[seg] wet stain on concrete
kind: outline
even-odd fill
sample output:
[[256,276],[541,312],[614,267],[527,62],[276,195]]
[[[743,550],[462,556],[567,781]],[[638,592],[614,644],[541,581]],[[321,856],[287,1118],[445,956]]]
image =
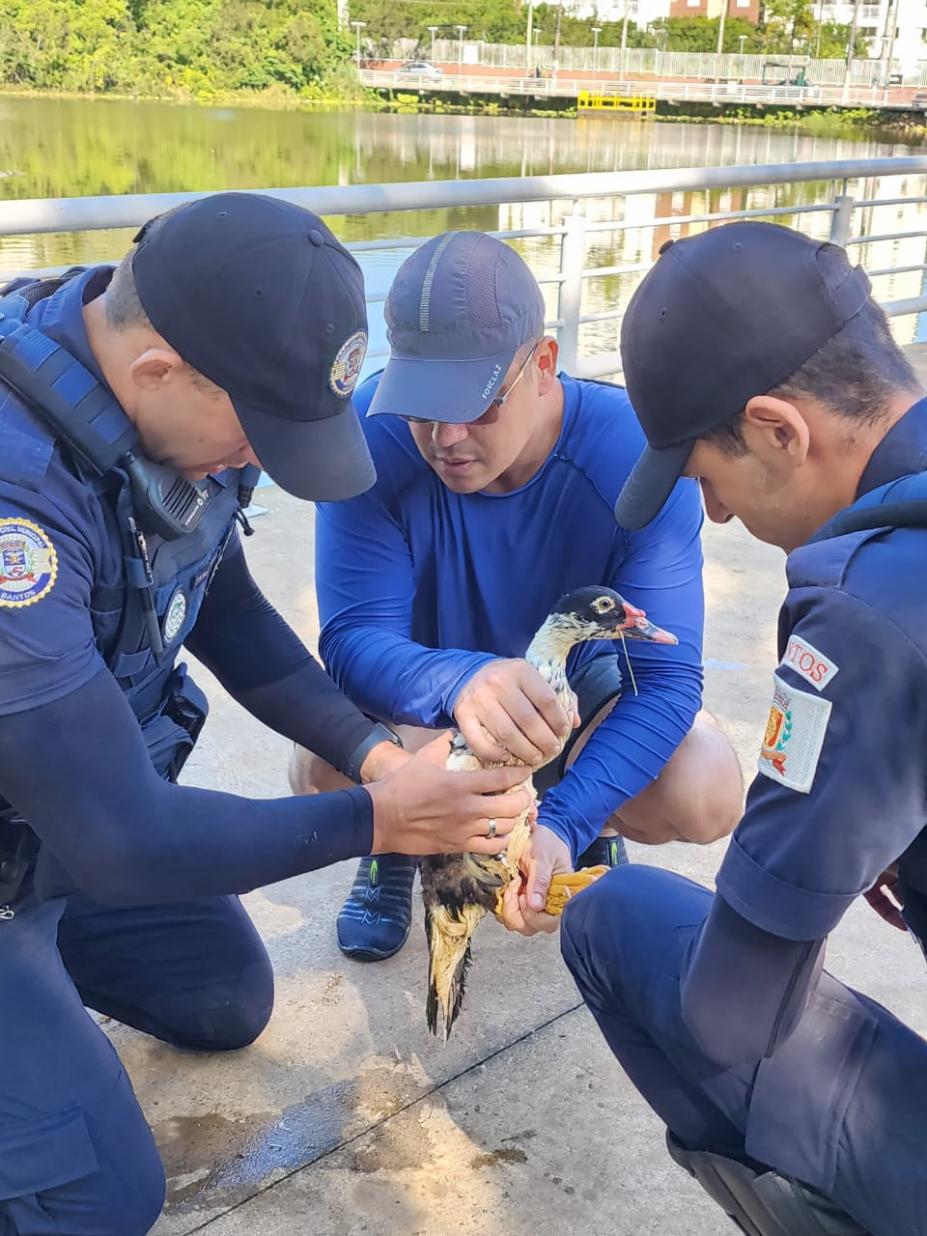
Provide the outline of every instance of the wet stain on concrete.
[[[411,1078],[389,1069],[375,1068],[357,1077],[325,1087],[279,1112],[258,1112],[232,1118],[213,1112],[193,1117],[174,1117],[152,1126],[165,1167],[168,1183],[168,1203],[179,1210],[203,1210],[245,1199],[271,1178],[311,1164],[375,1121],[398,1110],[410,1098]],[[422,1146],[419,1142],[416,1166],[421,1163]]]
[[512,1163],[525,1163],[528,1159],[526,1152],[518,1148],[512,1147],[500,1147],[493,1151],[474,1156],[470,1161],[470,1167],[479,1168]]
[[213,1112],[194,1117],[171,1117],[152,1126],[168,1180],[198,1172],[207,1172],[224,1159],[236,1156],[253,1136],[256,1129],[272,1121],[276,1112],[252,1113],[247,1117],[233,1119]]
[[[346,1117],[354,1113],[357,1084],[354,1080],[329,1086],[288,1107],[280,1114],[263,1112],[233,1119],[214,1114],[198,1117],[174,1118],[153,1127],[168,1177],[168,1203],[195,1210],[244,1199],[270,1177],[303,1166],[339,1145],[343,1138]],[[189,1174],[203,1168],[203,1175],[189,1182]]]

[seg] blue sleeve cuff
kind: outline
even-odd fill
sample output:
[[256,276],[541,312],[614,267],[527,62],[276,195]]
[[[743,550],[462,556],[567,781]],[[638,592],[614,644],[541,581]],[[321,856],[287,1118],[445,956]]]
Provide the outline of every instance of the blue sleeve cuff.
[[363,787],[352,788],[334,792],[352,800],[353,808],[353,816],[352,825],[330,839],[328,853],[319,865],[329,865],[336,862],[369,855],[372,851],[374,838],[373,801],[371,797]]
[[495,660],[501,659],[497,655],[476,653],[469,654],[461,653],[461,671],[442,693],[441,706],[443,714],[439,719],[441,724],[454,725],[453,711],[458,696],[468,681],[485,665]]
[[803,888],[784,881],[769,872],[748,855],[736,839],[732,837],[716,881],[717,890],[731,908],[754,925],[777,936],[794,941],[809,941],[825,937],[837,924],[859,893],[826,893]]

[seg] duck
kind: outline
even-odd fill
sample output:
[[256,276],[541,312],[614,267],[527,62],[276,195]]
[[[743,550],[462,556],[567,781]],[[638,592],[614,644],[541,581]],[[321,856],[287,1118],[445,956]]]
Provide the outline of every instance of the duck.
[[[447,1040],[462,1008],[473,936],[481,920],[490,913],[501,919],[502,898],[510,882],[521,878],[520,862],[529,846],[534,826],[537,799],[531,776],[543,763],[527,768],[524,786],[530,790],[532,805],[514,821],[507,848],[496,855],[442,854],[421,858],[420,867],[428,958],[426,1018],[430,1032]],[[574,715],[575,699],[567,677],[567,656],[576,644],[592,640],[642,639],[661,644],[677,644],[677,637],[652,623],[642,611],[611,588],[585,585],[565,595],[555,604],[529,645],[524,657],[552,687],[567,716]],[[569,899],[606,871],[605,866],[553,877],[545,906],[548,913],[560,914]],[[446,768],[461,771],[500,766],[479,759],[460,732],[453,730]]]

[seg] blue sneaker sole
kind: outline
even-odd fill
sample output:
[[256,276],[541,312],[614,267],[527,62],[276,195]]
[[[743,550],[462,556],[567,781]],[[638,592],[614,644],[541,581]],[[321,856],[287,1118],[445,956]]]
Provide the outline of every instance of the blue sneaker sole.
[[403,948],[407,941],[408,931],[402,941],[392,949],[386,950],[380,950],[370,947],[362,947],[358,946],[352,947],[343,945],[338,941],[339,950],[347,957],[354,961],[367,962],[376,962],[386,960],[396,955]]

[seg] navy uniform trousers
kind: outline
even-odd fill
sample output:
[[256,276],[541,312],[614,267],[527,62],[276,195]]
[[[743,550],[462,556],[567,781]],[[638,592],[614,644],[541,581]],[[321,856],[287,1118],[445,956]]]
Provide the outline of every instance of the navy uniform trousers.
[[266,1025],[273,1003],[273,974],[262,942],[236,897],[215,897],[179,905],[124,908],[100,907],[79,896],[36,904],[28,895],[15,905],[15,918],[0,907],[0,1236],[143,1236],[156,1221],[164,1198],[164,1173],[154,1143],[123,1066],[107,1038],[86,1011],[84,1004],[178,1047],[199,1050],[228,1050],[248,1045]]
[[927,1043],[877,1003],[825,975],[792,1036],[770,1057],[726,1069],[710,1060],[688,1031],[681,1017],[679,980],[685,949],[709,910],[711,893],[685,879],[653,868],[632,865],[615,869],[567,906],[562,925],[562,953],[587,1005],[627,1075],[664,1123],[691,1150],[705,1150],[770,1167],[819,1189],[875,1236],[925,1236],[927,1232]]

